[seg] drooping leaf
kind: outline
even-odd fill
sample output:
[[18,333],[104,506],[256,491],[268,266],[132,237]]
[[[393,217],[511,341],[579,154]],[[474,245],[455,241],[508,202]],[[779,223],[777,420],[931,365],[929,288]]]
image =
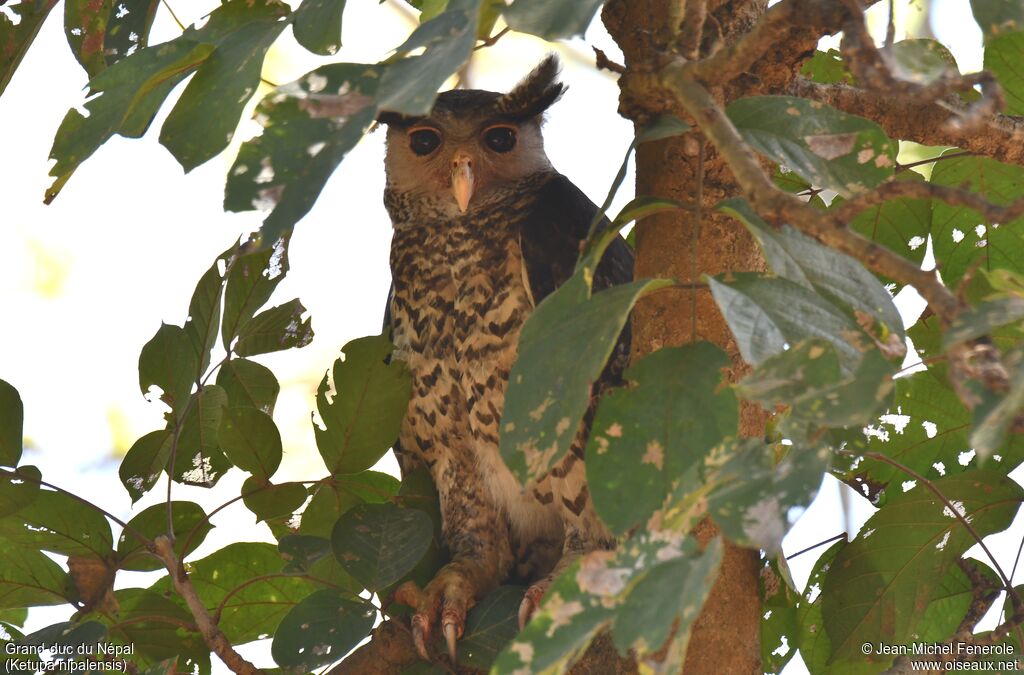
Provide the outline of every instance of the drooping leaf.
[[[231,466],[223,451],[219,433],[227,406],[227,396],[222,388],[207,384],[193,396],[184,420],[180,427],[177,444],[174,448],[173,473],[175,480],[188,484],[209,487],[213,486]],[[161,446],[160,453],[164,451]]]
[[179,39],[200,41],[214,44],[216,48],[198,69],[161,128],[160,141],[174,156],[187,172],[220,153],[231,141],[243,108],[257,89],[266,52],[287,24],[288,7],[273,0],[228,0],[211,13],[206,23],[200,29],[188,28]]
[[230,348],[234,339],[267,301],[277,286],[287,273],[289,268],[286,240],[274,240],[271,247],[241,254],[234,260],[227,273],[227,284],[225,289],[224,308],[221,330],[222,341],[225,349]]
[[727,114],[747,142],[764,155],[798,173],[815,185],[831,189],[845,196],[869,190],[893,175],[895,164],[895,146],[876,123],[806,99],[784,96],[759,96],[736,100],[727,107]]
[[334,55],[341,45],[342,16],[346,0],[305,0],[294,13],[293,31],[295,38],[303,47],[317,54],[327,56]]
[[[635,362],[623,375],[631,386],[615,390],[603,397],[594,420],[586,452],[587,485],[595,508],[602,521],[618,535],[648,518],[663,502],[686,469],[701,462],[710,449],[737,431],[738,411],[735,395],[727,388],[719,390],[723,370],[732,364],[724,352],[708,343],[701,342],[684,347],[665,347]],[[633,495],[630,500],[622,500],[624,494]]]
[[352,598],[336,590],[330,589],[316,592],[306,598],[285,616],[274,635],[272,654],[276,663],[282,666],[297,667],[310,671],[339,659],[362,641],[373,626],[377,611],[370,605]]
[[110,527],[105,518],[97,510],[87,507],[67,493],[41,489],[33,501],[11,516],[0,518],[0,538],[5,538],[17,545],[66,555],[93,558],[104,558],[112,552],[112,537]]
[[0,13],[0,63],[0,96],[4,91],[51,9],[57,4],[57,0],[22,0],[9,6],[10,11],[19,19],[15,23],[7,13]]
[[5,609],[61,604],[74,601],[77,595],[69,575],[55,562],[41,552],[27,547],[15,546],[5,542],[3,564],[0,568],[0,608]]
[[429,517],[423,511],[398,507],[392,504],[360,504],[344,513],[333,529],[331,539],[335,556],[345,569],[370,590],[377,591],[398,581],[415,567],[429,546],[433,537],[433,526]]
[[971,0],[970,4],[975,18],[987,39],[1006,33],[1012,33],[1024,29],[1024,8],[1015,0]]
[[228,211],[246,211],[256,209],[273,209],[262,224],[261,237],[265,245],[270,245],[288,232],[312,207],[331,174],[347,153],[352,149],[375,120],[378,110],[375,97],[385,66],[360,64],[331,64],[314,70],[296,81],[279,88],[261,101],[256,110],[256,118],[264,128],[262,135],[244,143],[228,175],[224,206]]
[[[763,276],[755,273],[735,273],[727,277],[707,278],[712,294],[736,339],[743,358],[753,365],[758,365],[768,358],[782,352],[787,344],[794,344],[809,338],[820,338],[830,343],[836,351],[843,371],[847,373],[852,372],[861,359],[863,350],[874,347],[866,344],[853,345],[846,338],[859,335],[859,330],[854,321],[819,294],[785,278]],[[864,343],[869,342],[867,336],[862,336]]]
[[[1019,251],[1024,250],[1024,217],[1005,223],[988,223],[976,212],[966,207],[947,204],[938,200],[933,203],[932,230],[932,242],[937,265],[946,285],[955,286],[968,269],[979,262],[982,270],[1005,269],[1024,274],[1024,256],[1019,256]],[[965,156],[936,162],[930,182],[937,185],[968,189],[978,193],[994,204],[1005,205],[1014,202],[1024,190],[1024,168],[1004,164],[983,157]]]
[[191,392],[193,383],[199,375],[197,356],[185,331],[177,325],[161,324],[160,328],[151,340],[142,348],[139,359],[139,382],[142,393],[147,394],[152,386],[158,386],[161,392],[160,400],[170,406],[176,419],[182,415]]
[[14,387],[5,381],[0,380],[0,465],[16,467],[22,455],[24,406],[19,393]]
[[937,479],[934,484],[952,506],[944,504],[923,485],[889,499],[888,504],[865,523],[858,537],[840,551],[826,576],[827,593],[823,595],[822,609],[825,627],[831,640],[835,658],[859,658],[862,643],[909,644],[918,630],[918,625],[940,581],[965,551],[975,543],[952,509],[968,520],[981,537],[1007,528],[1024,499],[1024,490],[1010,479],[995,472],[974,471]]
[[[151,540],[158,536],[167,534],[167,502],[146,508],[127,522],[130,527],[121,532],[117,545],[118,569],[137,571],[151,571],[164,568],[163,562],[147,551],[145,542],[141,541],[135,536],[135,531]],[[178,559],[183,559],[201,544],[212,527],[201,507],[193,502],[181,501],[172,501],[173,538]]]
[[255,316],[240,329],[238,341],[233,352],[241,356],[249,356],[294,348],[306,347],[313,340],[313,331],[310,317],[303,318],[307,310],[297,298],[285,304],[268,309]]
[[107,22],[104,43],[104,53],[107,67],[147,46],[152,25],[160,0],[119,0]]
[[218,370],[216,384],[224,389],[228,396],[229,405],[233,407],[249,406],[260,410],[271,416],[281,387],[271,371],[259,363],[244,359],[231,359]]
[[0,517],[10,516],[33,501],[37,495],[40,489],[41,472],[36,466],[25,465],[11,471],[0,471]]
[[505,20],[512,29],[521,32],[533,34],[548,40],[553,40],[583,35],[597,11],[603,3],[602,0],[585,0],[574,2],[553,2],[542,0],[515,0],[503,13]]
[[270,478],[278,468],[282,457],[282,446],[280,434],[272,418],[258,409],[248,407],[226,408],[220,425],[218,435],[220,446],[232,464],[265,480]]
[[119,476],[134,503],[154,486],[170,460],[173,436],[169,430],[159,430],[147,434],[139,438],[131,447],[121,462],[119,469]]
[[128,137],[139,137],[145,132],[161,104],[173,88],[213,52],[213,45],[179,38],[174,41],[139,51],[109,67],[90,81],[90,98],[85,105],[88,117],[73,108],[69,110],[56,134],[49,158],[57,160],[49,172],[54,179],[43,200],[48,203],[53,200],[77,168],[115,133]]
[[244,496],[243,501],[247,508],[257,516],[258,520],[262,521],[289,516],[297,510],[307,499],[308,493],[303,485],[295,483],[283,483],[275,486],[265,479],[257,475],[252,475],[244,482],[241,491]]
[[410,115],[426,115],[431,109],[438,90],[444,82],[468,61],[476,41],[476,30],[481,0],[450,0],[444,12],[420,25],[396,51],[400,54],[406,54],[420,48],[426,49],[421,55],[408,57],[392,62],[383,73],[377,93],[377,105],[379,109]]
[[857,260],[819,242],[787,225],[777,230],[768,225],[741,197],[723,201],[718,207],[742,221],[758,241],[769,265],[776,274],[802,286],[828,295],[855,310],[874,318],[881,326],[874,331],[883,339],[894,333],[901,343],[904,336],[902,319],[888,292],[875,277]]
[[396,360],[386,361],[394,348],[385,335],[355,339],[343,347],[345,358],[335,361],[333,368],[334,397],[329,399],[330,384],[326,374],[317,391],[317,406],[324,428],[314,423],[314,431],[318,448],[326,466],[332,474],[358,473],[374,465],[397,439],[411,393],[412,379],[404,363]]
[[205,373],[210,363],[210,352],[215,343],[219,330],[223,285],[223,279],[219,268],[223,257],[219,257],[201,278],[194,291],[189,305],[188,316],[184,328],[186,334],[196,355],[199,373]]

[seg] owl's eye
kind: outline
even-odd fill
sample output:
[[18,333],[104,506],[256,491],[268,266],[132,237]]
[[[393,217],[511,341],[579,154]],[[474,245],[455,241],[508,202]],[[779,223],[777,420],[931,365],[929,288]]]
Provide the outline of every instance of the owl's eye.
[[435,129],[422,127],[417,129],[413,129],[409,134],[410,148],[417,156],[425,156],[430,154],[440,146],[441,140],[440,135]]
[[508,126],[492,126],[484,132],[484,142],[493,152],[504,153],[511,151],[515,146],[517,139],[517,134],[515,128]]

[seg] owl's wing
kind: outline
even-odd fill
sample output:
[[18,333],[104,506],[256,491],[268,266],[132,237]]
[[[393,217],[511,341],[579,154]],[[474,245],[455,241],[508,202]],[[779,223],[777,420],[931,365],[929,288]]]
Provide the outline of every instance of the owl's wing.
[[[600,209],[565,176],[557,174],[542,185],[534,206],[521,225],[520,244],[531,292],[537,304],[571,277],[579,257],[581,245],[587,239],[589,226]],[[617,237],[607,249],[596,271],[593,286],[593,291],[633,281],[634,254],[622,237]],[[605,217],[600,224],[599,229],[607,228],[611,224]]]

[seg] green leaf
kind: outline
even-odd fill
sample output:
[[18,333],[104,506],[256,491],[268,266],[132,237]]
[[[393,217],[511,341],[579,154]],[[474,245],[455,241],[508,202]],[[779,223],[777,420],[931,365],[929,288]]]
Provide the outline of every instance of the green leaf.
[[234,135],[242,110],[257,89],[266,52],[287,24],[288,7],[273,0],[228,0],[210,14],[208,21],[201,29],[187,29],[179,39],[214,43],[216,48],[198,69],[161,128],[160,141],[174,156],[187,172],[215,156],[227,147]]
[[391,63],[383,73],[377,95],[377,108],[412,116],[429,114],[440,86],[469,60],[476,41],[476,30],[480,0],[452,0],[444,12],[419,26],[396,51],[403,55],[421,48],[425,49],[422,55],[407,57]]
[[[1024,32],[1009,32],[997,36],[987,41],[984,54],[984,69],[990,71],[998,81],[1006,101],[1005,113],[1012,115],[1024,115],[1024,74],[1020,70],[1019,65],[1024,54]],[[1024,28],[1023,22],[1019,28]]]
[[232,464],[265,480],[270,478],[276,471],[282,458],[282,446],[280,434],[272,418],[258,409],[246,407],[238,407],[225,409],[218,433],[219,444]]
[[300,603],[284,618],[274,635],[271,655],[279,666],[297,667],[308,671],[338,660],[361,642],[374,626],[376,611],[370,604],[353,600],[337,590],[329,589],[315,592]]
[[330,385],[326,373],[317,391],[317,408],[324,427],[314,424],[316,443],[325,464],[332,474],[357,473],[374,465],[397,439],[407,408],[413,381],[404,363],[393,359],[388,362],[393,347],[385,335],[354,339],[343,347],[345,358],[336,360],[333,367],[334,397],[329,397]]
[[[486,671],[490,668],[499,653],[518,633],[518,610],[523,597],[523,589],[515,586],[501,586],[487,595],[471,609],[466,619],[465,631],[457,644],[457,661],[461,665]],[[438,650],[443,649],[443,637],[438,635]]]
[[16,609],[10,609],[0,610],[0,623],[6,624],[8,626],[16,626],[20,627],[24,625],[27,619],[28,612],[27,608],[20,608]]
[[197,359],[199,373],[205,373],[210,364],[210,352],[216,341],[219,327],[223,286],[223,280],[219,266],[225,262],[222,255],[210,267],[197,284],[189,305],[189,314],[184,327]]
[[[941,502],[922,484],[907,492],[891,497],[886,505],[867,521],[856,539],[839,552],[827,575],[822,607],[825,627],[832,641],[834,658],[856,658],[861,643],[909,644],[914,638],[928,602],[948,570],[975,542],[950,508]],[[969,522],[981,537],[1000,531],[1009,526],[1024,497],[1024,490],[1009,478],[991,471],[975,471],[937,479],[933,484]]]
[[591,295],[591,283],[596,265],[611,239],[602,233],[599,244],[593,244],[572,278],[543,300],[524,325],[519,338],[518,357],[511,371],[501,424],[500,449],[505,463],[517,478],[524,483],[540,478],[568,451],[590,402],[592,386],[604,368],[634,304],[643,294],[671,284],[664,280],[642,280],[610,288]]
[[303,485],[295,483],[285,483],[278,485],[273,485],[258,475],[252,475],[244,482],[241,491],[244,496],[243,501],[248,509],[257,516],[258,521],[264,521],[291,515],[307,500],[308,492]]
[[807,338],[819,338],[830,343],[837,353],[841,367],[845,373],[851,373],[862,358],[861,349],[867,350],[868,346],[851,344],[846,338],[861,335],[854,321],[817,293],[785,278],[769,277],[754,273],[736,273],[727,277],[707,278],[712,294],[736,339],[744,360],[756,366],[768,358],[782,352],[787,344],[795,344]]
[[506,22],[514,30],[539,36],[548,40],[571,37],[584,34],[602,4],[602,0],[581,0],[574,2],[553,2],[542,0],[515,0],[503,13]]
[[428,548],[433,537],[433,526],[428,515],[417,509],[402,508],[392,504],[361,504],[345,512],[334,527],[331,538],[334,555],[348,572],[372,591],[377,591],[398,581],[414,568]]
[[890,51],[893,65],[893,73],[901,79],[925,85],[945,77],[950,78],[960,75],[955,58],[946,46],[936,40],[926,39],[908,39],[895,43]]
[[830,464],[832,449],[825,447],[805,447],[795,441],[781,461],[776,462],[774,448],[757,439],[746,438],[727,443],[722,454],[724,460],[711,482],[715,483],[708,497],[708,513],[729,539],[752,548],[760,548],[772,555],[780,550],[782,539],[790,527],[789,514],[794,507],[806,507],[813,499]]
[[312,565],[332,552],[330,539],[307,535],[285,535],[279,539],[279,552],[282,558],[288,561],[284,569],[285,573],[307,573]]
[[57,563],[39,551],[14,545],[4,542],[4,563],[0,569],[0,609],[31,607],[47,605],[57,605],[74,601],[78,597],[71,578]]
[[119,473],[121,481],[131,497],[133,503],[137,501],[156,484],[161,474],[166,468],[170,458],[173,439],[171,432],[165,429],[148,433],[137,440],[132,446],[120,464]]
[[155,385],[161,389],[160,399],[171,408],[175,417],[179,417],[183,412],[190,395],[194,381],[198,376],[198,360],[185,331],[176,325],[163,324],[151,340],[142,348],[139,359],[139,377],[140,389],[144,395],[149,393],[150,387]]
[[[932,222],[932,205],[930,200],[916,199],[892,199],[859,212],[848,224],[849,228],[896,253],[919,265],[923,262],[927,247],[926,243]],[[924,178],[914,171],[903,171],[895,175],[897,181],[925,182]],[[840,204],[842,200],[838,198],[833,201],[833,206]]]
[[287,303],[264,311],[252,318],[239,332],[239,338],[233,351],[240,356],[250,356],[306,346],[313,340],[313,332],[310,317],[302,318],[307,311],[298,298]]
[[26,465],[10,471],[0,471],[0,517],[12,515],[33,501],[39,492],[40,488],[41,472],[36,466]]
[[233,407],[249,406],[260,410],[271,416],[280,390],[280,385],[271,371],[259,363],[244,359],[232,359],[221,366],[217,376],[216,384],[224,389],[228,396],[229,405]]
[[816,51],[812,57],[805,62],[801,68],[801,74],[814,82],[822,84],[852,84],[854,78],[847,68],[839,50],[833,48],[826,51]]
[[975,18],[987,39],[1005,33],[1011,33],[1024,29],[1024,9],[1017,0],[971,0],[971,7]]
[[66,493],[47,490],[41,490],[33,501],[11,516],[0,518],[0,538],[5,538],[17,545],[72,556],[103,558],[112,552],[112,537],[109,525],[103,515]]
[[[168,598],[147,589],[137,588],[125,588],[114,592],[119,609],[115,616],[103,616],[101,620],[108,624],[109,638],[109,647],[120,647],[131,651],[123,651],[118,655],[122,657],[129,655],[133,664],[141,668],[154,665],[162,660],[170,659],[172,667],[179,656],[183,669],[187,662],[204,664],[208,673],[209,650],[198,631],[190,631],[181,627],[192,624],[194,620],[185,608]],[[191,668],[177,672],[194,672]],[[198,672],[205,672],[201,666]],[[164,675],[173,675],[173,671]]]
[[943,336],[943,349],[946,350],[957,344],[991,334],[994,330],[1024,320],[1024,297],[1009,295],[982,302],[975,306],[966,308],[957,314],[952,324]]
[[212,487],[230,467],[230,463],[222,451],[219,432],[226,411],[227,397],[223,389],[215,385],[205,385],[193,398],[180,429],[174,459],[174,479],[180,482],[205,487]]
[[780,673],[796,653],[798,636],[797,606],[801,596],[791,585],[790,570],[782,554],[762,561],[762,568],[759,577],[759,585],[764,611],[760,624],[760,635],[761,659],[765,673]]
[[358,504],[365,503],[372,503],[376,504],[388,502],[397,494],[402,483],[390,475],[373,471],[364,471],[357,474],[336,476],[319,484],[310,490],[313,494],[311,501],[303,511],[299,529],[300,534],[330,538],[334,526],[341,515]]
[[15,467],[21,458],[23,441],[23,426],[24,410],[23,403],[17,390],[7,382],[0,380],[0,465]]
[[767,409],[772,409],[777,402],[789,403],[793,399],[809,390],[824,388],[840,380],[841,375],[838,359],[835,350],[829,342],[819,339],[808,339],[793,345],[788,349],[766,359],[747,376],[735,385],[736,392],[745,399],[761,403]]
[[762,96],[739,99],[727,106],[727,114],[747,142],[764,155],[798,173],[815,185],[831,189],[844,196],[866,191],[891,177],[895,166],[895,147],[878,125],[866,119],[847,114],[825,105],[800,98],[783,96]]
[[89,621],[82,623],[68,621],[51,625],[26,636],[20,643],[24,645],[49,648],[56,647],[62,648],[51,652],[56,660],[69,660],[77,654],[79,647],[94,647],[98,644],[103,642],[107,634],[106,626],[97,621]]
[[171,42],[138,51],[102,72],[90,81],[89,98],[85,105],[88,117],[73,108],[66,114],[56,135],[50,155],[56,162],[49,172],[55,179],[43,200],[47,203],[53,200],[80,164],[116,133],[129,137],[139,137],[144,133],[160,105],[173,88],[212,53],[214,46],[180,38]]
[[903,323],[889,293],[874,276],[857,260],[822,244],[788,225],[778,229],[773,228],[756,213],[743,198],[733,198],[719,204],[719,208],[742,221],[758,241],[769,265],[776,274],[808,289],[819,291],[853,309],[874,318],[882,325],[876,332],[882,340],[894,333],[902,343],[904,336]]
[[111,15],[114,4],[114,0],[66,0],[64,10],[64,24],[67,40],[75,57],[92,78],[106,68],[106,61],[104,57],[104,42],[106,34],[107,23]]
[[[662,505],[675,484],[690,466],[701,463],[705,455],[725,437],[737,433],[738,411],[735,395],[729,388],[719,389],[723,371],[732,363],[722,350],[704,341],[684,347],[668,347],[658,350],[634,363],[622,376],[631,386],[616,389],[603,397],[594,420],[586,452],[587,483],[596,511],[606,525],[616,534],[623,534],[639,522],[643,522]],[[624,494],[632,495],[630,500],[622,500]]]
[[0,13],[0,85],[0,94],[2,94],[50,11],[57,4],[55,0],[23,0],[9,6],[9,10],[18,17],[18,23],[13,22],[8,13]]
[[346,0],[304,0],[294,14],[293,32],[296,40],[305,48],[317,54],[325,56],[334,55],[341,45],[342,16]]
[[[218,625],[233,644],[243,644],[274,632],[283,618],[314,591],[315,587],[310,581],[293,576],[279,574],[284,562],[273,543],[237,542],[229,545],[200,560],[189,562],[189,577],[201,601],[210,609],[221,608]],[[165,576],[150,588],[157,593],[173,593],[170,580]]]
[[152,25],[160,0],[119,0],[115,10],[108,18],[104,43],[104,55],[108,67],[139,50],[147,46]]
[[273,246],[239,255],[229,266],[225,291],[224,309],[221,331],[222,339],[225,349],[229,349],[234,339],[267,301],[277,286],[287,273],[289,268],[287,249],[287,242],[283,240],[273,240]]
[[[936,199],[933,204],[932,229],[933,248],[937,264],[946,285],[953,286],[961,279],[968,269],[980,262],[980,269],[988,271],[1001,268],[1024,274],[1024,257],[1018,254],[1024,247],[1024,216],[1008,223],[989,224],[975,211],[966,207],[947,204]],[[1011,166],[981,157],[965,156],[937,162],[932,172],[931,180],[933,184],[968,189],[978,193],[994,204],[1005,205],[1014,202],[1024,191],[1024,167]]]
[[[167,534],[167,505],[165,501],[147,508],[128,521],[129,528],[122,531],[117,544],[118,569],[137,571],[152,571],[164,568],[163,562],[148,552],[145,543],[136,538],[134,531],[152,540],[158,536]],[[183,559],[201,544],[212,527],[203,509],[196,503],[184,501],[172,501],[173,539],[178,560]],[[191,534],[195,527],[195,535]]]

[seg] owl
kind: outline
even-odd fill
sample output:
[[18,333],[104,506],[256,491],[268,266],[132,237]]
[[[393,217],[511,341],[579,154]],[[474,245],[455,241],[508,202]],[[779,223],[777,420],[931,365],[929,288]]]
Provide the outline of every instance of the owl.
[[[396,600],[413,608],[412,631],[418,653],[427,660],[434,636],[442,633],[453,661],[469,608],[498,585],[511,581],[529,585],[520,609],[520,624],[525,623],[558,573],[585,552],[614,546],[614,538],[596,516],[587,491],[583,453],[587,424],[565,457],[547,475],[524,488],[510,472],[499,454],[499,427],[510,370],[516,358],[520,330],[538,303],[569,279],[598,208],[569,179],[555,171],[545,152],[542,128],[544,112],[564,93],[553,54],[506,94],[472,89],[441,92],[429,116],[412,118],[384,112],[378,121],[387,126],[385,204],[395,228],[389,257],[393,280],[385,321],[395,346],[394,358],[404,361],[413,377],[413,392],[395,451],[403,472],[427,467],[439,492],[444,538],[451,559],[422,590],[410,582],[395,592]],[[620,237],[609,247],[594,277],[594,290],[632,280],[633,252]],[[620,337],[616,352],[594,390],[618,378],[628,352],[628,331]]]

